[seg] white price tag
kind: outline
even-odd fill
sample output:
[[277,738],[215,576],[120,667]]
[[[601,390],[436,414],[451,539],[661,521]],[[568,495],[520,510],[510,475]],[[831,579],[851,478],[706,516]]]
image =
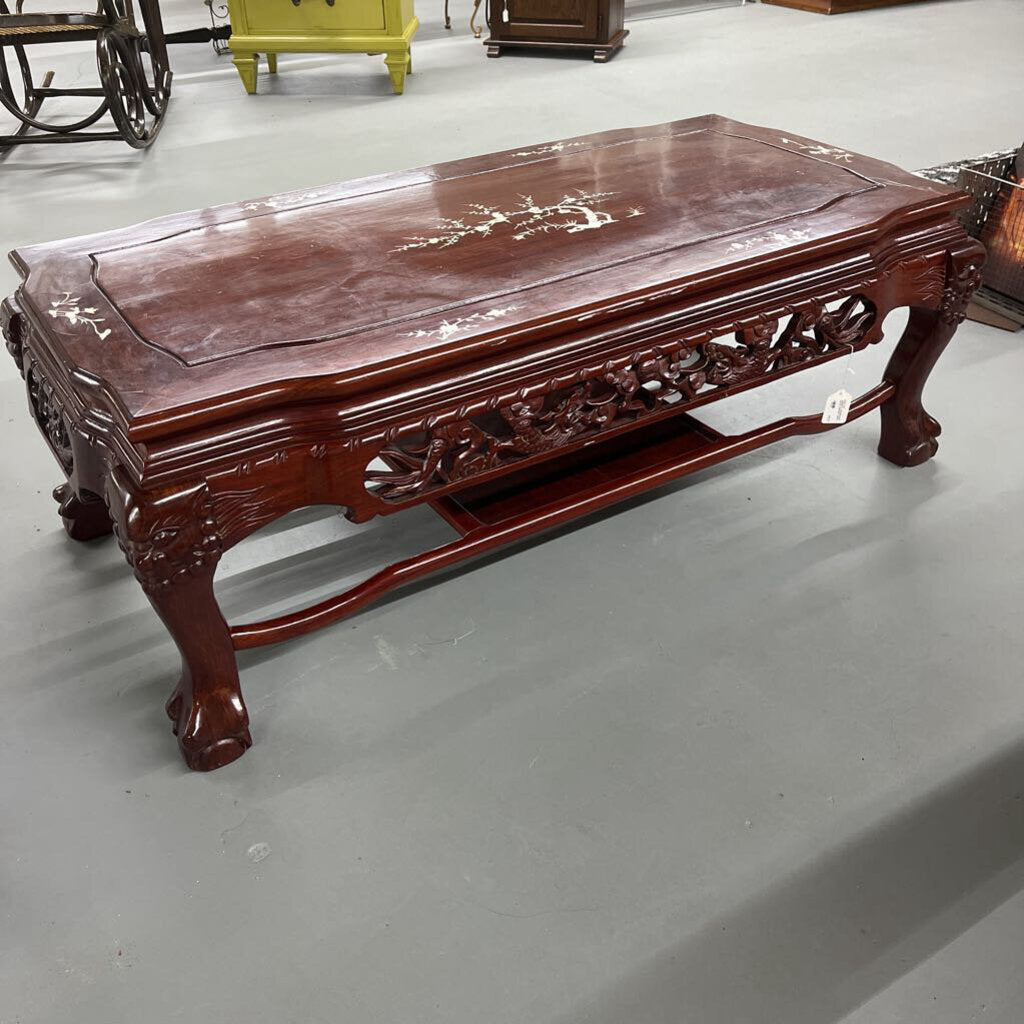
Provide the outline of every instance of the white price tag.
[[828,396],[821,420],[822,424],[843,424],[847,420],[852,400],[852,394],[842,388]]

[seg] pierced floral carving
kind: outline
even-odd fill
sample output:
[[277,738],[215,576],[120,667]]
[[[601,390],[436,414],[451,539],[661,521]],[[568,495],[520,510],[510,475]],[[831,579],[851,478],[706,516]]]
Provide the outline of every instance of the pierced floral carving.
[[83,301],[78,297],[72,297],[69,292],[64,292],[60,299],[52,300],[47,311],[48,315],[54,319],[61,318],[73,325],[84,324],[90,326],[100,341],[104,340],[112,333],[110,328],[101,329],[99,325],[105,322],[105,318],[94,316],[99,311],[94,307],[83,307],[79,304]]
[[876,316],[874,306],[860,296],[850,296],[832,311],[820,302],[792,314],[780,334],[780,320],[766,318],[736,330],[734,344],[721,341],[684,342],[602,365],[577,384],[552,388],[539,395],[522,392],[510,400],[495,400],[487,412],[446,423],[433,423],[420,430],[402,431],[379,452],[388,470],[366,470],[364,480],[379,498],[391,502],[448,485],[527,457],[559,449],[617,424],[634,421],[678,403],[685,404],[708,392],[727,389],[841,351],[853,351],[865,343]]
[[940,320],[947,325],[956,326],[966,318],[966,311],[973,294],[982,282],[981,265],[978,261],[970,261],[958,268],[951,257],[947,257],[946,283],[941,295],[939,311]]
[[26,366],[25,373],[29,402],[34,416],[55,455],[66,473],[70,474],[73,467],[73,455],[69,430],[62,405],[52,386],[35,363],[28,361]]
[[814,303],[806,310],[793,316],[772,349],[778,352],[778,359],[769,365],[774,368],[806,362],[832,351],[851,350],[862,341],[875,319],[875,308],[859,296],[852,296],[843,301],[836,310],[830,310],[821,303]]
[[[612,214],[599,208],[617,193],[578,191],[564,195],[557,201],[544,205],[537,203],[532,196],[520,196],[518,204],[504,211],[488,204],[471,203],[462,217],[441,219],[433,235],[412,237],[392,251],[399,252],[431,247],[448,248],[472,237],[488,237],[498,228],[509,230],[513,240],[522,241],[536,234],[560,231],[571,234],[602,228],[617,222]],[[641,216],[644,210],[631,206],[625,216]]]

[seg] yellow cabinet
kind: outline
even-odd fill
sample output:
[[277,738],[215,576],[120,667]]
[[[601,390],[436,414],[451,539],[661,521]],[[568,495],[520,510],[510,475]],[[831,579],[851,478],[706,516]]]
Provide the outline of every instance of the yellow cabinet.
[[265,54],[270,73],[277,71],[277,55],[282,52],[383,53],[395,94],[403,93],[405,76],[411,69],[411,39],[420,25],[413,11],[413,0],[228,0],[232,30],[229,44],[234,56],[233,62],[248,93],[255,94],[260,53]]

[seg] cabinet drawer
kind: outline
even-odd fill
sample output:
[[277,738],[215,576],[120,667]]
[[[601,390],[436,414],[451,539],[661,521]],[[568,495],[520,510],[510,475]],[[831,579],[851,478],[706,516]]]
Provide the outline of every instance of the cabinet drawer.
[[248,34],[254,35],[284,33],[326,33],[371,31],[383,31],[385,24],[383,0],[336,0],[332,6],[324,0],[301,0],[297,5],[290,0],[243,0]]

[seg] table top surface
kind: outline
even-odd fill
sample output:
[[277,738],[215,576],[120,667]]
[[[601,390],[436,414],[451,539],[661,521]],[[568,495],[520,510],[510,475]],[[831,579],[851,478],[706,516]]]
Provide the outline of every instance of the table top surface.
[[620,317],[629,307],[659,302],[775,266],[789,266],[871,241],[895,225],[935,218],[962,204],[960,193],[877,161],[785,132],[745,125],[711,115],[647,128],[614,131],[167,217],[125,229],[17,250],[11,256],[26,279],[19,295],[60,357],[101,384],[129,427],[149,425],[152,434],[179,428],[213,404],[255,408],[287,390],[301,399],[350,393],[524,344],[526,340]]

